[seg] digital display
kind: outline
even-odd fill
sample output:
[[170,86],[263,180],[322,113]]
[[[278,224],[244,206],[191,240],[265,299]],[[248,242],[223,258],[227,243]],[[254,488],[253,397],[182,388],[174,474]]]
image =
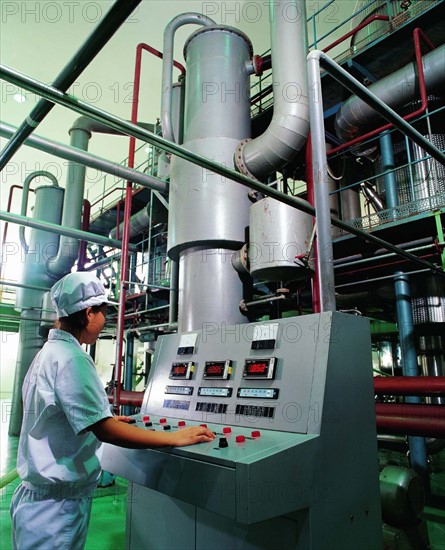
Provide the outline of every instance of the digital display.
[[225,361],[205,361],[204,372],[203,377],[209,379],[209,378],[216,379],[229,379],[232,370],[231,367],[231,360]]
[[201,396],[224,397],[230,397],[232,394],[232,388],[221,388],[205,387],[202,387],[198,388],[198,395]]
[[276,359],[273,357],[266,359],[246,359],[244,365],[243,378],[248,379],[273,379],[275,374],[275,367]]
[[249,398],[270,399],[278,399],[279,389],[273,388],[239,388],[237,392],[237,396],[243,398]]
[[188,395],[192,395],[193,393],[193,387],[187,386],[166,386],[165,389],[165,393],[168,394]]
[[184,362],[182,363],[173,363],[171,369],[169,377],[171,379],[190,379],[194,369],[194,362]]

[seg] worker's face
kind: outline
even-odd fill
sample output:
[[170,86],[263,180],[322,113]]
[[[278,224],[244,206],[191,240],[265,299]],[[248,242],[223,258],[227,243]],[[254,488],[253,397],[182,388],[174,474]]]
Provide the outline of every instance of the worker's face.
[[89,307],[86,312],[87,320],[87,324],[83,331],[82,336],[83,343],[88,344],[94,344],[105,325],[106,314],[107,310],[107,306],[105,305],[98,310],[93,310],[93,308]]

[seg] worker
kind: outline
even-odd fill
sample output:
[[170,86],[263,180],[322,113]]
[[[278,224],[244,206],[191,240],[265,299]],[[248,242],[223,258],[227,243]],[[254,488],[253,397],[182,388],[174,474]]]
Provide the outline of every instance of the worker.
[[24,414],[18,451],[17,468],[21,481],[11,500],[12,548],[23,550],[29,548],[46,550],[57,549],[75,550],[84,548],[91,510],[92,498],[100,473],[100,453],[101,441],[129,448],[141,448],[188,445],[214,440],[215,434],[203,427],[191,427],[172,432],[148,431],[129,424],[130,417],[112,416],[108,399],[92,359],[82,348],[83,344],[94,344],[104,327],[108,301],[104,287],[98,278],[87,272],[69,273],[51,288],[51,298],[58,317],[54,328],[50,330],[48,340],[33,361],[25,378],[22,391]]

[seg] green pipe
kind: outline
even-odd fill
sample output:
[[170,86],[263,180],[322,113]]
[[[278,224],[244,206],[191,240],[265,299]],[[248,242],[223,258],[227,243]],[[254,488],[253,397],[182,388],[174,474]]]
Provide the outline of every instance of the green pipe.
[[[234,181],[291,206],[310,215],[315,216],[315,209],[304,201],[290,195],[286,195],[275,189],[241,174],[215,162],[190,151],[185,148],[141,128],[114,115],[92,106],[72,96],[29,77],[4,65],[0,65],[0,78],[66,107],[78,113],[92,118],[128,135],[149,143],[213,172],[229,178]],[[332,225],[393,252],[441,276],[445,276],[444,272],[439,268],[395,246],[372,234],[352,226],[336,218],[331,218]]]
[[16,468],[6,474],[0,478],[0,489],[2,489],[13,481],[18,477],[18,473]]
[[[121,249],[122,245],[121,241],[109,238],[81,230],[63,227],[56,224],[50,223],[3,211],[0,210],[0,220],[46,231],[83,240],[94,243]],[[130,249],[133,253],[137,251],[137,245],[130,245]]]
[[[55,79],[53,83],[54,87],[63,91],[67,90],[107,43],[127,18],[139,4],[142,0],[116,0],[108,12],[84,43]],[[42,98],[37,104],[7,144],[0,156],[0,171],[2,170],[26,139],[53,108],[54,104]]]

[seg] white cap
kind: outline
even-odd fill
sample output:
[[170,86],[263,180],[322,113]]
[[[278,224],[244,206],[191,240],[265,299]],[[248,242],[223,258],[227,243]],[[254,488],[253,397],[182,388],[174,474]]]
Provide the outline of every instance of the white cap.
[[56,311],[57,317],[65,317],[91,306],[96,306],[104,303],[118,305],[108,299],[104,286],[98,278],[93,274],[89,272],[74,272],[68,274],[56,283],[51,289],[51,300]]

